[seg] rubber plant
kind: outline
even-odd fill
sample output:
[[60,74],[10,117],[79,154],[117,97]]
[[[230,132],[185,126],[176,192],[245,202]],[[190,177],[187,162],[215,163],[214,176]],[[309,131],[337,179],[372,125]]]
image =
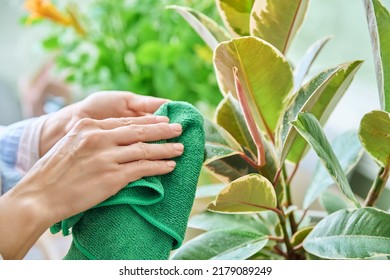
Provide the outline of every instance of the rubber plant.
[[[371,36],[382,109],[370,112],[362,118],[359,131],[347,131],[329,143],[322,127],[349,86],[362,63],[358,60],[344,63],[322,71],[313,77],[307,77],[308,70],[329,38],[320,39],[311,46],[298,64],[293,67],[286,56],[289,47],[304,19],[309,0],[215,0],[224,26],[220,26],[214,20],[195,10],[186,7],[168,6],[183,16],[214,52],[213,61],[218,83],[223,96],[212,121],[206,120],[205,125],[207,138],[205,167],[221,180],[222,184],[199,187],[197,198],[211,200],[205,212],[192,217],[188,226],[205,231],[186,243],[173,254],[172,259],[307,259],[311,258],[344,259],[387,258],[390,254],[390,214],[374,206],[389,176],[390,132],[390,13],[379,0],[363,0]],[[291,183],[308,148],[314,149],[321,163],[317,167],[312,182],[307,190],[302,207],[293,203],[291,195]],[[379,172],[366,198],[359,197],[353,192],[347,177],[359,161],[365,150],[378,163]],[[323,215],[318,215],[318,211],[311,211],[310,207],[318,198],[327,212]],[[334,183],[338,187],[340,195],[328,191]]]

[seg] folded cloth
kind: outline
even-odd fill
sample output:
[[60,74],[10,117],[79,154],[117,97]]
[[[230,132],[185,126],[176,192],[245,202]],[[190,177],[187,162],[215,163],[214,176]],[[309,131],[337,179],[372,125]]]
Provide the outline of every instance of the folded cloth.
[[197,183],[203,161],[205,140],[202,117],[198,110],[188,103],[180,102],[170,102],[161,106],[155,114],[169,117],[171,123],[181,123],[183,130],[182,135],[176,138],[161,142],[179,142],[184,144],[184,153],[179,157],[175,158],[176,166],[173,172],[162,176],[146,177],[134,182],[130,183],[117,194],[91,209],[62,221],[51,227],[52,234],[62,230],[63,235],[68,235],[71,229],[73,240],[65,259],[129,259],[142,260],[149,259],[153,260],[168,259],[171,251],[181,246],[185,233],[189,215],[193,204]]

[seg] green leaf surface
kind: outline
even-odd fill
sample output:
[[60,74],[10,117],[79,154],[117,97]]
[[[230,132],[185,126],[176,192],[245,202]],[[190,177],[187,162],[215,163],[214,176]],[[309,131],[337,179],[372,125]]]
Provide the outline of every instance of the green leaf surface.
[[327,212],[327,213],[331,214],[337,211],[344,209],[350,208],[352,207],[350,203],[349,203],[339,196],[330,192],[325,192],[320,195],[320,196],[319,200],[321,204]]
[[300,27],[304,19],[308,5],[309,0],[256,0],[251,11],[250,26],[250,34],[263,39],[269,42],[285,54],[290,46],[293,39]]
[[382,110],[390,112],[390,13],[382,3],[378,0],[364,0],[365,7],[369,30],[370,32],[372,47],[374,58],[377,81]]
[[208,160],[210,161],[222,157],[236,153],[244,152],[241,147],[233,137],[224,129],[217,124],[210,121],[205,118],[204,121],[204,125],[206,142],[205,146],[206,156],[206,161]]
[[316,118],[312,114],[308,113],[300,113],[297,120],[291,123],[315,151],[327,170],[334,180],[341,191],[356,207],[360,207],[359,203],[356,199],[352,191],[347,178],[336,156],[323,131],[320,124]]
[[232,68],[236,67],[238,71],[238,77],[241,82],[242,88],[250,106],[250,109],[258,126],[272,138],[279,118],[285,106],[284,101],[292,89],[293,83],[292,71],[289,64],[281,53],[274,47],[265,41],[254,37],[243,37],[219,44],[214,54],[214,64],[219,86],[224,95],[231,93],[236,97],[236,92]]
[[221,157],[216,157],[211,160],[206,160],[204,164],[208,171],[222,182],[227,183],[231,182],[234,180],[246,175],[250,173],[257,173],[258,171],[245,160],[243,159],[241,154],[233,154]]
[[330,215],[319,222],[305,240],[303,244],[306,251],[322,258],[333,259],[364,259],[376,257],[390,256],[390,214],[373,208],[362,208],[351,210],[341,210]]
[[220,103],[216,109],[215,116],[215,122],[228,131],[235,139],[240,145],[248,149],[254,157],[256,154],[256,147],[251,136],[246,124],[242,111],[239,104],[237,100],[233,98],[231,94],[228,94]]
[[298,63],[294,71],[294,92],[298,91],[301,87],[304,80],[310,68],[327,42],[331,39],[331,37],[327,37],[319,40],[312,44]]
[[370,112],[363,116],[360,124],[359,133],[359,137],[362,144],[365,149],[374,159],[380,166],[385,167],[389,164],[390,150],[390,114],[386,112],[382,111],[375,110]]
[[[339,162],[344,174],[349,174],[354,168],[358,163],[362,156],[364,151],[361,145],[356,131],[348,131],[336,137],[332,142],[331,146]],[[334,184],[334,180],[332,178],[329,174],[326,168],[319,161],[314,172],[312,181],[306,191],[303,203],[303,208],[307,208],[327,189]]]
[[239,153],[238,152],[230,147],[219,144],[211,143],[207,143],[205,146],[206,159],[207,159],[205,163],[207,164],[208,162],[213,161],[217,159],[235,154]]
[[214,212],[233,213],[255,213],[275,208],[277,204],[276,195],[273,185],[263,176],[256,174],[249,174],[238,179],[232,182],[224,189],[220,193],[216,198],[216,199],[209,204],[207,209]]
[[225,25],[230,32],[235,35],[240,35],[242,36],[249,35],[249,27],[250,15],[252,8],[253,4],[255,0],[216,0],[216,4],[218,8],[221,17]]
[[270,226],[272,228],[276,227],[279,223],[280,222],[278,216],[275,212],[271,211],[264,211],[257,214],[260,219],[266,224]]
[[198,215],[193,216],[189,221],[188,226],[189,227],[206,231],[221,230],[240,229],[245,231],[257,233],[263,235],[269,234],[268,228],[265,226],[261,220],[257,219],[252,215],[234,214],[224,214],[209,212],[205,212]]
[[[231,134],[234,138],[244,149],[250,153],[250,157],[256,162],[256,148],[246,124],[243,114],[238,101],[229,94],[220,102],[215,113],[215,122],[225,129]],[[271,149],[270,144],[263,136],[262,141],[264,147],[265,153],[266,165],[260,168],[259,172],[269,180],[273,180],[277,171],[277,160],[274,151]]]
[[291,238],[291,244],[292,246],[296,246],[302,243],[308,235],[313,229],[312,225],[311,227],[306,227],[301,229],[294,233],[294,234]]
[[233,137],[223,128],[217,124],[210,121],[205,118],[204,121],[205,136],[206,140],[205,147],[205,159],[204,166],[214,175],[223,182],[227,183],[247,174],[253,172],[257,172],[255,168],[246,160],[243,159],[244,153],[241,147]]
[[294,213],[294,210],[295,212],[298,208],[298,206],[296,205],[291,205],[286,208],[287,207],[283,206],[283,211],[285,216],[287,217]]
[[263,138],[260,132],[252,114],[248,100],[246,96],[242,87],[242,84],[238,76],[238,68],[233,66],[233,74],[235,81],[235,85],[238,101],[242,110],[246,125],[255,144],[256,145],[257,165],[262,167],[266,164],[265,155],[264,145],[262,139]]
[[178,249],[172,257],[173,260],[243,260],[249,258],[263,248],[267,244],[268,240],[266,236],[239,230],[221,230],[217,231],[211,231],[200,235],[191,240]]
[[229,40],[231,37],[229,33],[222,27],[220,26],[213,20],[202,13],[195,10],[191,8],[178,6],[174,5],[167,6],[168,9],[172,9],[181,15],[198,34],[213,51],[220,42]]
[[280,152],[279,162],[283,162],[286,158],[290,161],[296,163],[302,158],[307,148],[307,143],[297,134],[296,130],[292,129],[290,122],[295,120],[300,112],[310,112],[319,120],[322,125],[326,123],[331,113],[348,88],[363,61],[354,61],[354,62],[342,64],[334,68],[331,68],[320,73],[303,86],[290,101],[284,114],[279,121],[276,140],[276,144]]

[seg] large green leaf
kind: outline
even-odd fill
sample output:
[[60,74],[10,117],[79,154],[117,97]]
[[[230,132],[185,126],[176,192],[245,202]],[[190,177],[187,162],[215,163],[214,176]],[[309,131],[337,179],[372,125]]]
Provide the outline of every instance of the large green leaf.
[[374,57],[377,80],[381,104],[382,109],[390,113],[390,13],[382,3],[378,0],[364,0],[368,24],[371,37],[371,40]]
[[[331,145],[336,156],[339,161],[344,174],[349,174],[357,164],[361,158],[363,154],[363,149],[361,145],[356,131],[348,131],[335,138]],[[303,203],[303,208],[307,208],[327,189],[335,183],[323,165],[319,162],[316,167],[313,178],[311,183],[306,191]]]
[[323,131],[320,124],[316,118],[312,114],[308,113],[300,113],[297,120],[292,123],[297,130],[305,139],[314,150],[336,183],[339,188],[346,197],[358,207],[360,206],[359,202],[356,199],[352,191],[347,178],[336,156]]
[[236,97],[236,92],[232,68],[236,67],[238,70],[238,77],[241,82],[243,91],[248,101],[253,116],[260,128],[264,131],[272,138],[280,115],[285,107],[284,100],[288,95],[292,88],[293,82],[292,72],[289,64],[281,53],[274,47],[265,41],[254,37],[243,37],[219,44],[214,54],[214,65],[220,89],[226,95],[231,92]]
[[386,112],[382,111],[372,111],[363,116],[361,122],[359,132],[359,137],[363,146],[366,150],[375,160],[380,166],[384,167],[388,166],[390,158],[390,114]]
[[249,174],[238,179],[232,182],[224,189],[220,193],[215,200],[210,203],[207,210],[218,212],[231,213],[254,213],[275,208],[277,204],[276,195],[274,188],[271,182],[264,177],[258,174]]
[[238,76],[238,68],[233,66],[233,74],[235,81],[235,85],[238,101],[242,110],[246,125],[255,144],[256,145],[257,165],[262,167],[266,164],[265,155],[264,145],[262,140],[263,140],[257,125],[255,121],[249,105],[248,100],[245,94],[239,77]]
[[307,74],[311,66],[325,45],[330,39],[330,37],[326,37],[321,39],[317,41],[312,45],[311,45],[302,58],[298,63],[295,68],[294,71],[294,92],[298,91],[301,87],[305,77]]
[[232,182],[234,180],[251,173],[256,173],[259,171],[256,169],[245,160],[242,158],[242,154],[236,153],[224,156],[215,158],[210,160],[205,160],[204,164],[208,171],[221,181],[225,183]]
[[209,212],[205,212],[194,216],[189,220],[188,227],[202,230],[209,231],[225,229],[240,229],[246,231],[253,232],[264,235],[269,234],[268,228],[266,227],[260,219],[256,218],[252,215],[234,214],[224,214]]
[[390,214],[373,208],[361,208],[352,210],[340,210],[325,218],[315,226],[313,230],[304,241],[304,249],[310,253],[322,258],[333,259],[362,259],[386,256],[390,256]]
[[191,8],[178,6],[174,5],[167,6],[168,9],[172,9],[181,15],[198,34],[213,51],[220,42],[229,40],[231,37],[229,33],[222,27],[218,25],[215,21],[203,14]]
[[[256,148],[246,124],[243,114],[238,101],[229,94],[221,101],[216,110],[215,117],[215,122],[228,131],[237,141],[243,147],[249,152],[252,158],[256,161]],[[265,157],[266,165],[261,167],[259,170],[260,174],[264,176],[269,180],[273,180],[277,171],[277,162],[274,151],[272,150],[268,141],[262,136],[262,141],[265,152]]]
[[250,21],[250,34],[263,39],[269,42],[277,48],[283,53],[286,53],[294,37],[302,23],[308,6],[309,0],[256,0],[252,9]]
[[268,243],[268,238],[264,235],[238,230],[225,230],[211,231],[200,235],[191,240],[178,249],[172,257],[175,260],[241,260],[249,258],[263,248]]
[[230,182],[249,173],[257,172],[257,169],[251,165],[248,158],[245,154],[241,147],[233,137],[223,128],[217,124],[205,119],[204,118],[205,139],[206,137],[205,150],[205,160],[204,165],[210,172],[223,182]]
[[327,213],[331,214],[342,209],[344,209],[351,208],[351,204],[346,201],[338,195],[330,192],[325,192],[323,193],[322,193],[319,199],[319,200],[321,204],[327,212]]
[[205,150],[206,156],[205,154],[206,161],[211,161],[221,157],[238,153],[243,153],[241,146],[235,140],[225,129],[214,123],[204,118],[205,139],[206,138]]
[[297,133],[291,126],[290,122],[296,119],[297,115],[301,112],[311,112],[323,125],[327,121],[331,113],[351,83],[362,62],[363,61],[354,61],[354,62],[342,64],[334,68],[329,69],[322,72],[315,77],[299,90],[290,102],[284,114],[279,121],[277,133],[276,144],[280,152],[279,161],[283,162],[287,156],[288,161],[296,163],[303,157],[307,144]]
[[237,100],[233,98],[231,94],[229,94],[221,101],[216,109],[215,116],[215,122],[228,131],[235,139],[242,146],[248,149],[254,157],[256,154],[256,147],[251,136],[247,126],[241,109],[239,104]]
[[249,35],[249,29],[250,13],[252,9],[253,3],[256,0],[216,0],[216,4],[218,8],[220,15],[226,26],[231,33],[235,35]]

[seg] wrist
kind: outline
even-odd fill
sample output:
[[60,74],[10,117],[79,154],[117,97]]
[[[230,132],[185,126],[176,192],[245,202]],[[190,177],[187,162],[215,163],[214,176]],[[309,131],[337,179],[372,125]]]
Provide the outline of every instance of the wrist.
[[62,109],[57,112],[50,114],[44,122],[41,133],[40,138],[40,142],[39,153],[40,157],[44,156],[54,145],[56,143],[64,136],[81,117],[80,110],[78,104],[73,104]]

